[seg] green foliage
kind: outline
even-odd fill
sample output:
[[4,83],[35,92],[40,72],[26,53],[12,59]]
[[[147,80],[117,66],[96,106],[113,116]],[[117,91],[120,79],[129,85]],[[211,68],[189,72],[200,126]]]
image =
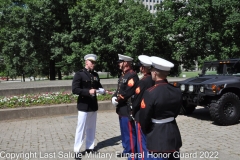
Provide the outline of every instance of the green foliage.
[[76,102],[76,96],[66,92],[55,92],[51,93],[39,94],[32,95],[34,94],[16,96],[8,97],[0,97],[0,108],[8,108],[25,107],[33,106],[46,105],[56,104],[67,103],[71,103]]
[[56,74],[60,80],[63,74],[66,75],[78,70],[84,66],[84,55],[94,53],[98,55],[98,64],[95,66],[97,71],[105,70],[110,72],[112,76],[116,76],[118,71],[116,62],[118,58],[117,54],[122,54],[132,56],[136,62],[138,55],[142,54],[159,56],[173,62],[175,65],[170,75],[180,75],[179,65],[183,64],[186,69],[191,68],[195,61],[199,61],[200,67],[203,60],[207,59],[212,56],[217,59],[236,58],[240,56],[240,42],[239,38],[240,18],[240,4],[238,0],[193,0],[189,1],[185,0],[179,1],[165,0],[161,3],[155,6],[157,10],[156,14],[151,14],[142,3],[142,1],[126,0],[120,4],[118,0],[90,0],[70,0],[66,1],[60,0],[22,0],[18,1],[6,0],[0,0],[0,56],[3,60],[3,63],[0,62],[0,71],[11,77],[21,76],[33,76],[42,75],[47,76],[54,81]]
[[100,95],[97,97],[98,101],[102,101],[111,100],[112,96],[111,94],[106,94],[108,95]]
[[180,75],[180,77],[189,78],[196,77],[202,72],[198,71],[191,71],[187,72],[182,72]]
[[[56,104],[60,104],[77,103],[77,98],[78,96],[73,94],[69,92],[63,92],[65,91],[61,92],[56,92],[40,94],[32,94],[16,96],[6,97],[0,97],[0,109],[7,108],[30,107],[33,106],[52,105]],[[97,98],[99,101],[110,100],[112,96],[112,93],[108,91],[106,95],[98,95]]]

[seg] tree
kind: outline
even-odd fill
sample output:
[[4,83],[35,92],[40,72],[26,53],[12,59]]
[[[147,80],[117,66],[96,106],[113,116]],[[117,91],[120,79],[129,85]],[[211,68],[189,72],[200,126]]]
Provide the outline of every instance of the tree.
[[9,1],[7,2],[9,3],[4,3],[4,6],[2,6],[2,12],[1,21],[3,25],[3,28],[1,28],[1,34],[3,39],[3,43],[2,52],[5,65],[6,63],[6,68],[8,73],[11,78],[15,77],[18,75],[24,75],[24,69],[25,54],[23,50],[22,45],[23,44],[25,39],[24,30],[24,8],[20,7]]
[[210,57],[213,55],[218,59],[224,59],[230,57],[237,57],[239,54],[239,42],[236,37],[239,35],[239,23],[237,18],[239,15],[238,11],[239,9],[239,1],[219,0],[202,0],[180,1],[165,0],[164,2],[157,6],[158,11],[155,24],[159,28],[156,42],[158,42],[159,50],[164,56],[168,55],[168,58],[175,60],[183,64],[185,68],[191,67],[193,62],[200,58]]
[[152,54],[153,36],[150,32],[149,26],[152,22],[152,16],[144,7],[141,3],[130,0],[126,1],[122,4],[116,3],[119,1],[112,1],[102,0],[101,2],[92,0],[92,1],[83,0],[83,1],[77,3],[77,4],[74,8],[70,10],[70,16],[72,24],[72,30],[71,35],[73,40],[70,46],[71,46],[73,53],[67,57],[67,62],[74,64],[79,68],[79,64],[83,64],[83,56],[89,53],[94,53],[98,55],[99,59],[99,65],[95,67],[98,70],[102,70],[104,69],[110,71],[112,75],[116,75],[118,70],[117,67],[112,66],[117,66],[116,62],[118,58],[118,54],[122,54],[129,55],[136,59],[137,56],[141,54]]
[[34,48],[36,55],[37,60],[38,58],[38,64],[35,68],[35,70],[39,70],[39,72],[45,72],[45,74],[50,75],[50,80],[55,80],[56,72],[55,68],[57,69],[58,79],[62,79],[61,70],[65,66],[63,57],[71,54],[71,50],[69,46],[69,39],[68,35],[70,31],[70,20],[68,14],[68,7],[72,6],[75,2],[74,0],[70,1],[66,1],[50,0],[40,1],[37,0],[33,1],[28,1],[28,13],[26,18],[29,31],[33,33],[30,41],[33,43]]
[[118,70],[116,62],[118,58],[118,54],[128,55],[137,60],[137,56],[142,54],[159,56],[172,62],[176,65],[170,74],[176,76],[180,74],[180,70],[179,65],[184,64],[184,68],[190,68],[197,60],[200,66],[204,59],[221,59],[238,57],[240,44],[239,38],[239,20],[240,16],[239,12],[240,4],[237,0],[193,0],[189,1],[185,0],[179,1],[165,0],[161,3],[155,6],[157,10],[156,14],[151,14],[144,6],[141,0],[126,0],[120,4],[118,0],[111,1],[105,0],[98,1],[96,0],[70,0],[66,1],[60,0],[46,0],[42,1],[36,0],[0,0],[0,55],[4,61],[5,73],[13,77],[18,75],[27,76],[47,75],[51,80],[55,80],[56,74],[60,80],[63,74],[67,74],[80,69],[84,64],[83,56],[92,52],[98,55],[98,63],[96,67],[96,71],[109,70],[113,76],[117,74]]

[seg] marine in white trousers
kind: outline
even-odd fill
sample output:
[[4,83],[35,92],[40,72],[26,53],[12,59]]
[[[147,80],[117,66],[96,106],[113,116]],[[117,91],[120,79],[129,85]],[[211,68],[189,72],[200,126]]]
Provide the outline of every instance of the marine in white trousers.
[[88,112],[78,111],[78,123],[77,125],[75,137],[74,152],[79,152],[81,147],[83,143],[83,141],[86,135],[86,149],[94,149],[94,144],[96,128],[96,125],[97,111],[92,112]]

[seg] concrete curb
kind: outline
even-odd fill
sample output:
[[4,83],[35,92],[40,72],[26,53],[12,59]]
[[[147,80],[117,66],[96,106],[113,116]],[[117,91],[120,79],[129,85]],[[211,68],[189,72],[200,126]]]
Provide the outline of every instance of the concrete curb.
[[[22,119],[39,117],[48,116],[61,115],[68,114],[72,114],[77,113],[76,103],[72,104],[63,104],[47,106],[40,106],[32,107],[26,108],[28,107],[21,108],[5,109],[1,109],[0,112],[0,121],[18,119]],[[110,101],[100,101],[98,102],[99,106],[99,111],[104,110],[115,110],[115,108],[111,103]]]
[[[76,113],[77,115],[77,110],[75,102],[74,104],[64,104],[45,106],[28,107],[20,108],[4,109],[0,109],[0,121],[17,119],[32,118],[37,117],[50,116],[68,114],[72,114]],[[24,83],[20,85],[23,88],[19,88],[19,84],[15,86],[11,87],[11,89],[0,89],[0,95],[2,96],[6,96],[28,94],[40,93],[49,92],[70,91],[71,91],[71,85],[70,85],[69,81],[61,81],[61,83],[57,86],[51,86],[49,85],[53,85],[52,82],[48,84],[49,83],[44,84],[44,86],[34,86],[38,84],[34,83],[29,83],[29,86],[22,86],[23,84],[25,85],[28,83]],[[110,101],[99,101],[99,111],[104,110],[115,110],[115,108],[111,103]],[[102,84],[104,89],[108,89],[117,88],[117,84],[115,83],[110,82],[105,82],[105,84]],[[173,78],[169,80],[169,82],[173,81],[177,81],[184,80],[181,78]],[[66,85],[59,85],[63,83]]]

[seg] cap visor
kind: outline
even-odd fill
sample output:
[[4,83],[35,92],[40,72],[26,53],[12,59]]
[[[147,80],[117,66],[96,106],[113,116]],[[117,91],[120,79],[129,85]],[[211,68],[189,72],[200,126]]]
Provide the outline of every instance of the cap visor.
[[118,60],[117,63],[119,63],[123,62],[123,60]]
[[89,59],[87,60],[95,62],[95,60]]
[[138,67],[144,66],[139,62],[134,65]]

